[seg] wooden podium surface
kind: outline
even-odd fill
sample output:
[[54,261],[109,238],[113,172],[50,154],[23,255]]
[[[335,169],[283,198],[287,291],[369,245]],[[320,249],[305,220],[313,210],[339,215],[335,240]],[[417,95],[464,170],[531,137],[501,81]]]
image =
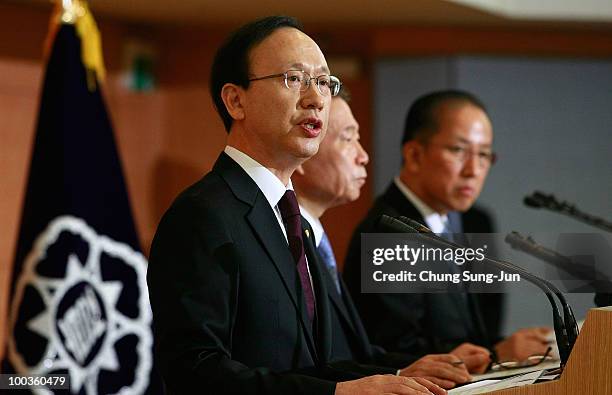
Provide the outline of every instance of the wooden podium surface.
[[487,393],[493,395],[612,395],[612,307],[590,309],[587,317],[561,377],[556,381],[491,392]]

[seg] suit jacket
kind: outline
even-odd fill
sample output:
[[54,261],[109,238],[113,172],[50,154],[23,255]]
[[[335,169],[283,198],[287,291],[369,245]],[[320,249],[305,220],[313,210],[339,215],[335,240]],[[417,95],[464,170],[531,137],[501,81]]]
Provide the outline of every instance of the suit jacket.
[[[484,298],[468,293],[465,298],[459,298],[454,294],[433,293],[429,294],[361,294],[360,253],[361,233],[376,232],[375,223],[382,214],[393,216],[406,216],[425,224],[424,220],[418,211],[396,186],[393,182],[385,192],[377,199],[365,218],[358,226],[351,240],[344,268],[344,277],[372,341],[390,350],[420,355],[433,353],[448,352],[463,342],[470,342],[490,348],[498,336],[501,301],[501,294],[489,294]],[[460,221],[465,233],[490,233],[492,228],[491,221],[481,210],[473,209],[460,216]]]
[[[339,281],[341,292],[339,293],[333,278],[326,269],[322,269],[321,273],[325,284],[329,300],[330,310],[332,344],[331,359],[335,361],[343,361],[350,360],[360,363],[363,369],[370,374],[395,374],[398,369],[402,369],[414,362],[417,358],[410,354],[386,352],[382,347],[371,344],[358,312],[343,280],[339,276]],[[308,248],[312,248],[312,254],[317,260],[317,267],[326,268],[315,248],[315,240],[311,237]]]
[[[309,263],[316,300],[316,316],[314,325],[310,325],[296,266],[274,213],[262,192],[237,163],[222,152],[210,173],[180,194],[162,218],[152,244],[147,277],[153,317],[156,350],[155,355],[169,391],[178,395],[197,391],[214,394],[333,394],[336,381],[362,377],[365,373],[347,369],[330,364],[332,343],[328,299],[318,266]],[[307,251],[308,262],[317,262],[311,251]]]

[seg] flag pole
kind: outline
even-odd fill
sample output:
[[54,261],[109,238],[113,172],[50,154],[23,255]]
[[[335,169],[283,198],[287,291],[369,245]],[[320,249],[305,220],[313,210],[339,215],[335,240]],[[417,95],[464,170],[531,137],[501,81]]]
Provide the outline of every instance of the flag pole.
[[69,24],[74,24],[78,16],[77,9],[77,2],[72,0],[61,0],[61,22]]

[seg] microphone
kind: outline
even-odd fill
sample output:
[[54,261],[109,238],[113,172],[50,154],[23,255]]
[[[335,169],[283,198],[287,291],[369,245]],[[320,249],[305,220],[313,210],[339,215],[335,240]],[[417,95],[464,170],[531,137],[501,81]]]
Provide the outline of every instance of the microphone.
[[[485,260],[490,264],[521,275],[529,282],[535,285],[543,291],[547,297],[552,307],[554,328],[559,350],[562,367],[566,364],[575,340],[578,335],[578,329],[574,315],[571,309],[558,289],[552,284],[534,275],[515,265],[505,261],[498,260],[485,256]],[[438,236],[425,226],[418,222],[404,216],[396,218],[415,231],[423,234],[443,246],[457,249],[465,247]],[[563,305],[565,320],[569,322],[569,328],[563,320],[552,295],[551,289],[553,290]]]
[[525,196],[523,201],[526,206],[534,208],[539,208],[537,209],[544,207],[544,205],[542,201],[538,199],[533,196]]
[[558,201],[553,194],[547,194],[537,191],[524,197],[523,201],[526,206],[533,208],[544,208],[552,211],[561,213],[588,224],[592,226],[596,227],[612,233],[612,224],[602,218],[585,213],[578,209],[575,204],[572,204],[565,201]]
[[525,237],[518,232],[514,231],[507,234],[504,241],[513,248],[527,253],[549,263],[566,267],[572,263],[571,259],[543,246],[536,243],[534,239],[530,237]]
[[419,233],[418,231],[408,226],[403,222],[393,217],[383,214],[379,218],[375,225],[375,229],[376,229],[385,233]]
[[[585,281],[592,280],[587,274],[590,269],[585,265],[573,261],[571,258],[539,244],[531,237],[526,237],[515,231],[506,235],[505,242],[510,245],[513,249],[519,250],[562,269],[563,270],[580,279]],[[607,277],[602,273],[594,270],[592,277],[598,279]]]

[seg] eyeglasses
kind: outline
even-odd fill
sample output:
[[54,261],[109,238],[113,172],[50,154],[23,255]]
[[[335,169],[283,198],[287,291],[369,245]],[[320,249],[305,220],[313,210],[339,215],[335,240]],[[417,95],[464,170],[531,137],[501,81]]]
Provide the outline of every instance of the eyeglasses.
[[553,357],[549,355],[551,353],[552,347],[549,346],[546,352],[542,355],[533,355],[527,358],[526,360],[518,362],[519,361],[509,361],[499,362],[496,360],[492,361],[489,368],[493,371],[508,370],[536,366],[546,361],[550,361],[554,359]]
[[329,75],[322,75],[314,77],[302,70],[290,70],[283,73],[275,74],[259,77],[252,78],[247,81],[255,81],[274,78],[283,77],[286,87],[291,90],[303,92],[309,89],[312,80],[315,80],[318,91],[325,96],[329,95],[336,96],[340,91],[342,84],[337,77]]
[[497,156],[496,153],[486,149],[477,150],[461,145],[456,145],[432,143],[427,143],[427,145],[439,146],[439,147],[443,148],[448,158],[457,163],[462,165],[466,163],[468,159],[477,154],[477,163],[480,168],[487,168],[495,164],[497,160]]

